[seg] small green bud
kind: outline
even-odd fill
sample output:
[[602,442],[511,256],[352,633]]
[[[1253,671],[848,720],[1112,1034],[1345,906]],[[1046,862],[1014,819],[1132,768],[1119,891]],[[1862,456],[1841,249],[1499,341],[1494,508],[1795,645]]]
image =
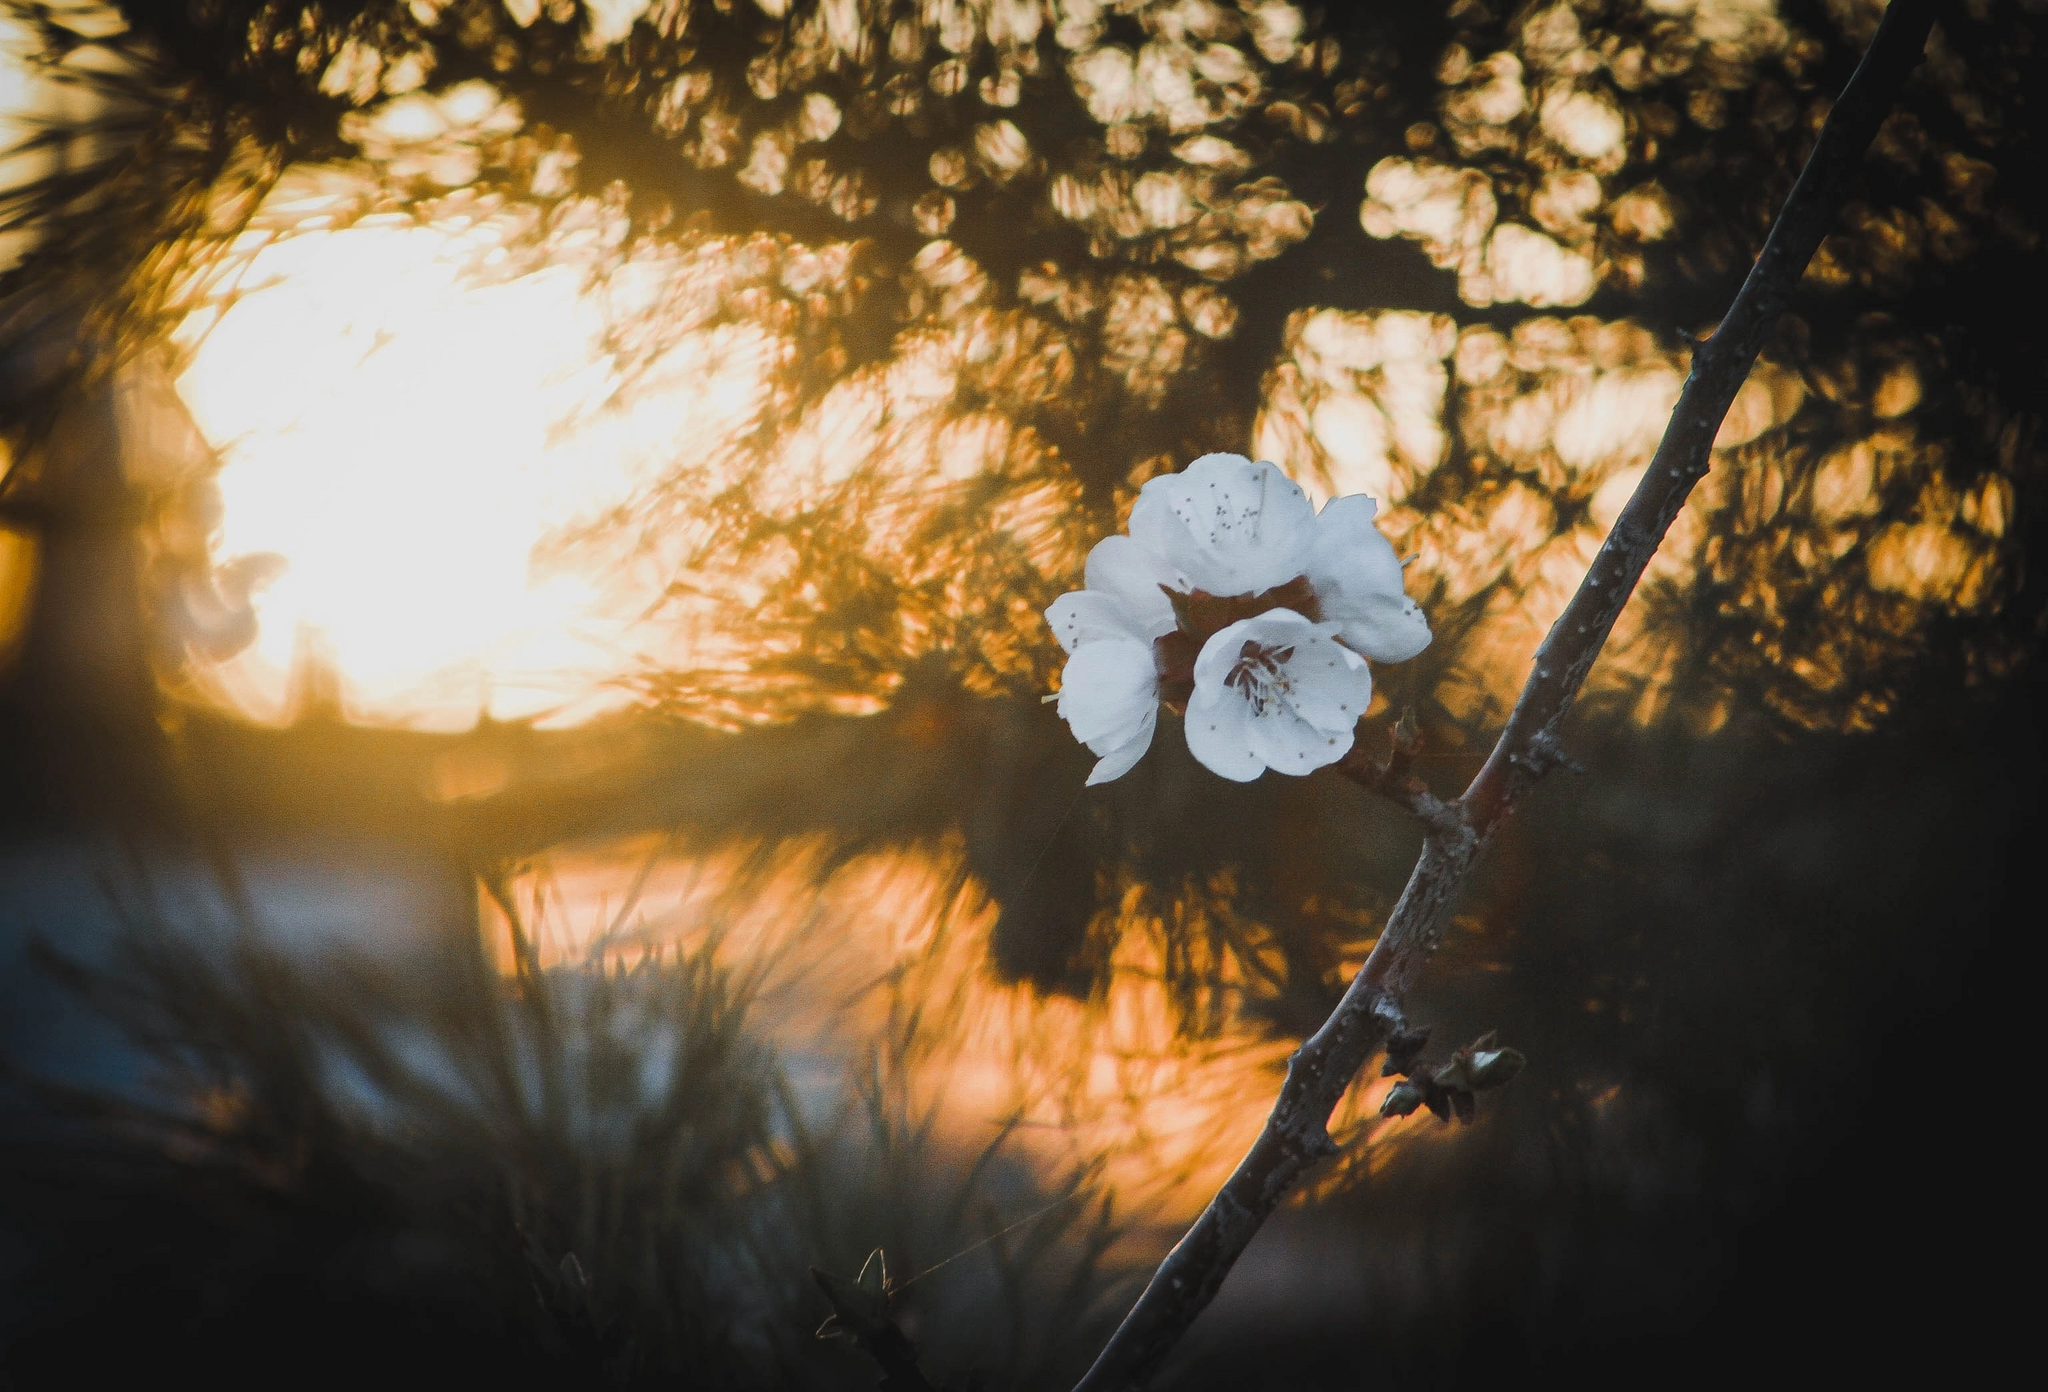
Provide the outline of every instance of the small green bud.
[[1417,1110],[1424,1103],[1424,1092],[1412,1081],[1404,1079],[1391,1088],[1382,1102],[1380,1113],[1383,1117],[1405,1117]]
[[1468,1071],[1469,1085],[1475,1090],[1483,1090],[1503,1086],[1512,1080],[1526,1066],[1526,1056],[1512,1047],[1473,1053]]

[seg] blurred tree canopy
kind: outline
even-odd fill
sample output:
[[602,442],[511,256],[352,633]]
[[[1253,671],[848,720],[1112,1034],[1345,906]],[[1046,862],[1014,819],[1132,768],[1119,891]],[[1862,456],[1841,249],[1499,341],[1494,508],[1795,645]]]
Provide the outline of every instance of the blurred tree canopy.
[[[1039,701],[1060,660],[1039,618],[1149,477],[1214,448],[1272,457],[1319,494],[1373,492],[1439,637],[1416,663],[1380,673],[1379,717],[1417,709],[1433,775],[1460,782],[1660,434],[1692,341],[1728,302],[1882,7],[1854,0],[1582,0],[1547,4],[1303,5],[1281,0],[466,0],[12,4],[30,63],[75,96],[23,146],[38,165],[6,192],[7,525],[32,535],[73,485],[47,439],[62,406],[126,356],[191,352],[179,329],[234,303],[257,251],[299,231],[411,222],[474,235],[494,250],[478,276],[575,265],[604,305],[612,411],[734,360],[758,375],[721,430],[680,439],[653,481],[548,544],[661,575],[654,621],[694,635],[688,662],[649,660],[628,677],[643,710],[727,735],[676,734],[605,825],[680,823],[691,841],[825,834],[843,849],[950,838],[1002,908],[993,953],[1008,974],[1085,992],[1129,931],[1158,934],[1191,1027],[1215,1027],[1224,996],[1292,1029],[1316,1019],[1399,882],[1411,840],[1392,815],[1317,779],[1220,788],[1167,735],[1143,768],[1075,802],[1085,758]],[[2041,329],[2011,307],[2042,301],[2038,5],[1971,2],[1945,11],[1932,50],[1726,428],[1716,469],[1671,537],[1588,691],[1605,719],[1709,733],[1736,716],[1787,732],[1881,729],[1926,690],[2007,682],[2038,634],[2043,592],[2023,561],[2040,467]],[[175,614],[156,576],[220,578],[236,561],[185,541],[204,499],[184,481],[118,491],[157,559],[184,544],[182,568],[138,562],[145,611]],[[170,691],[205,654],[175,642],[155,662]],[[512,808],[538,794],[517,781],[479,821],[529,828]]]

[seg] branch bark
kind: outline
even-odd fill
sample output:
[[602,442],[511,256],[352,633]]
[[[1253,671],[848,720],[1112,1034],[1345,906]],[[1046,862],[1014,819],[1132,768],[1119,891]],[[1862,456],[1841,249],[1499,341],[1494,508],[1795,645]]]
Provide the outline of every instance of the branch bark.
[[1406,1030],[1398,1006],[1437,944],[1479,856],[1527,788],[1563,759],[1558,730],[1624,606],[1694,485],[1706,474],[1720,424],[1847,194],[1869,145],[1924,50],[1937,0],[1892,0],[1873,40],[1831,113],[1755,264],[1718,329],[1699,345],[1670,423],[1649,467],[1568,605],[1537,650],[1531,676],[1485,765],[1459,800],[1446,805],[1395,769],[1345,768],[1342,772],[1409,805],[1429,827],[1423,851],[1375,947],[1332,1014],[1292,1057],[1274,1110],[1249,1152],[1155,1274],[1075,1392],[1127,1392],[1144,1387],[1217,1290],[1263,1221],[1311,1165],[1336,1152],[1327,1121],[1358,1072],[1391,1033]]

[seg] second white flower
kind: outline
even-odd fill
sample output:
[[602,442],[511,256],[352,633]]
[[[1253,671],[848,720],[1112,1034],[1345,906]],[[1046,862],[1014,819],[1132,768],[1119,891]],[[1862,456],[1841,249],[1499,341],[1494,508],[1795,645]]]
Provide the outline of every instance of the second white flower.
[[1371,702],[1372,680],[1363,657],[1337,641],[1339,623],[1316,623],[1290,610],[1276,609],[1228,625],[1207,639],[1194,665],[1194,692],[1187,706],[1185,728],[1189,749],[1202,764],[1224,777],[1248,783],[1268,769],[1298,776],[1339,760],[1352,747],[1355,724]]

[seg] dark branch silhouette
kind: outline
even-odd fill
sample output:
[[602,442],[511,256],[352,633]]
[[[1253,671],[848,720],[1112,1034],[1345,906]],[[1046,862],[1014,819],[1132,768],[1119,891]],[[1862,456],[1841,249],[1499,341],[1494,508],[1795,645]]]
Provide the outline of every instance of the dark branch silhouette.
[[1643,479],[1607,536],[1588,574],[1536,653],[1532,674],[1487,762],[1463,795],[1446,809],[1397,768],[1346,767],[1346,773],[1405,802],[1429,827],[1422,855],[1373,950],[1331,1015],[1292,1057],[1276,1105],[1250,1151],[1161,1265],[1076,1392],[1104,1392],[1143,1387],[1215,1293],[1264,1220],[1313,1163],[1337,1153],[1327,1121],[1363,1064],[1390,1035],[1407,1033],[1399,1003],[1435,947],[1483,850],[1527,788],[1562,761],[1559,727],[1642,573],[1692,489],[1709,469],[1714,440],[1729,407],[1842,204],[1871,142],[1924,50],[1936,8],[1934,0],[1895,0],[1822,131],[1756,262],[1717,331],[1699,344],[1670,424]]

